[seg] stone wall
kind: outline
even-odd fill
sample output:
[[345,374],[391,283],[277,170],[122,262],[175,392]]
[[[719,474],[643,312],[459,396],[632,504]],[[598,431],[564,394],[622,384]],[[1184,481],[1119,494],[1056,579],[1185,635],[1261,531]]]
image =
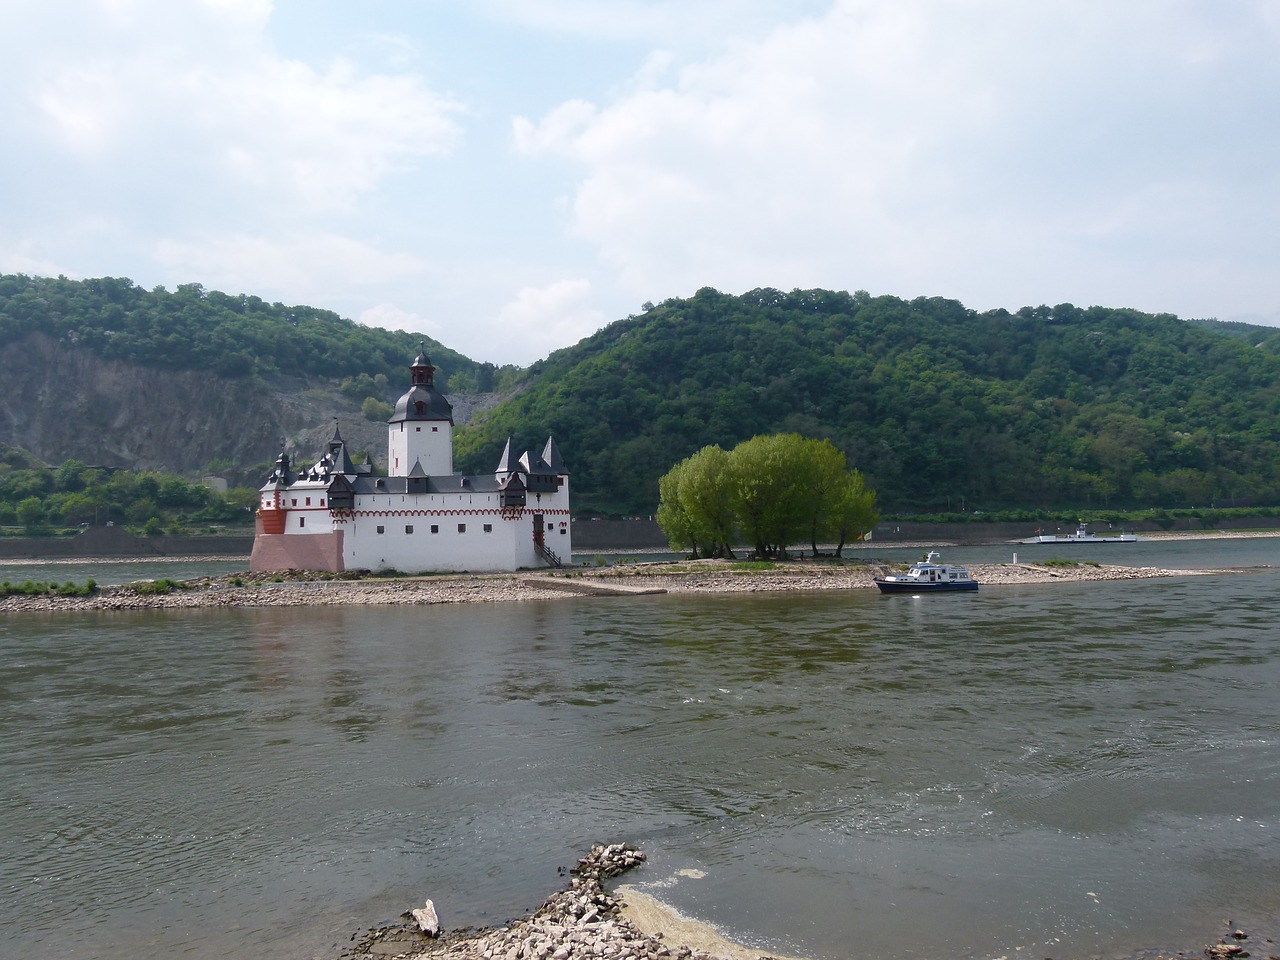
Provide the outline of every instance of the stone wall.
[[577,520],[572,525],[573,548],[580,553],[596,550],[669,550],[667,538],[655,520]]

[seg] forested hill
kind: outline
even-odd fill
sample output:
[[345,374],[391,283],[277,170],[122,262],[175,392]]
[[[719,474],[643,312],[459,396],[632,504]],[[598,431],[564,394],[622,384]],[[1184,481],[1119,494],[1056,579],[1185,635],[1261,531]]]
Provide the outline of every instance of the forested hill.
[[408,366],[422,342],[438,368],[437,383],[455,397],[455,411],[460,421],[473,404],[488,402],[482,395],[524,374],[516,368],[479,364],[419,334],[365,327],[328,311],[206,290],[198,284],[147,291],[122,278],[74,280],[10,275],[0,277],[0,438],[54,466],[68,459],[116,467],[175,471],[190,476],[215,468],[236,481],[258,483],[286,437],[290,452],[311,458],[333,431],[335,417],[356,449],[385,452],[385,420],[407,381]]
[[381,373],[397,385],[421,342],[440,371],[438,380],[443,389],[479,392],[491,390],[499,371],[491,364],[480,364],[419,333],[396,332],[363,326],[324,309],[266,302],[255,296],[206,290],[198,283],[180,285],[174,292],[161,287],[148,291],[121,277],[78,280],[0,274],[0,346],[36,333],[81,346],[101,358],[172,370],[204,371],[225,378],[375,378]]
[[206,290],[197,284],[146,291],[123,279],[72,280],[0,275],[0,439],[54,464],[68,460],[195,473],[217,459],[245,470],[270,461],[287,435],[293,451],[309,457],[338,416],[348,439],[380,456],[385,447],[385,403],[401,392],[408,361],[425,339],[443,389],[465,409],[464,395],[506,390],[513,397],[457,431],[456,466],[469,471],[491,471],[509,434],[522,448],[539,448],[552,432],[573,474],[575,502],[582,512],[649,514],[656,509],[658,476],[708,443],[728,448],[759,433],[790,432],[832,441],[865,476],[888,511],[1280,505],[1280,330],[1070,305],[979,313],[945,299],[904,300],[856,292],[756,290],[737,297],[709,290],[647,308],[524,370],[477,363],[422,335],[363,327],[330,312]]
[[556,436],[571,470],[578,504],[601,512],[652,513],[657,501],[657,478],[672,465],[708,443],[728,448],[756,434],[785,431],[831,440],[866,477],[887,510],[993,510],[1012,507],[1134,507],[1280,504],[1280,330],[1180,319],[1128,310],[1065,305],[979,313],[945,298],[906,300],[857,292],[755,290],[737,297],[703,289],[690,299],[668,299],[532,366],[530,388],[461,431],[457,460],[464,469],[487,469],[508,435],[529,446],[550,431]]

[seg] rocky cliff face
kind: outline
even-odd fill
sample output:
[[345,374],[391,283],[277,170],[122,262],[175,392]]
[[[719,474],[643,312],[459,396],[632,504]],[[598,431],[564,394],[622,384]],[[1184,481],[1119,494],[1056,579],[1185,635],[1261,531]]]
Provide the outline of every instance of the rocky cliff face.
[[[283,440],[292,455],[306,460],[316,457],[333,432],[335,417],[351,449],[371,451],[377,463],[386,461],[386,426],[363,419],[358,405],[338,392],[336,382],[282,380],[269,384],[186,370],[164,370],[100,358],[79,346],[38,334],[0,347],[0,441],[19,447],[53,465],[72,458],[94,465],[165,470],[196,476],[213,460],[228,459],[254,477],[259,467],[276,459]],[[457,422],[494,401],[487,397],[451,397]]]

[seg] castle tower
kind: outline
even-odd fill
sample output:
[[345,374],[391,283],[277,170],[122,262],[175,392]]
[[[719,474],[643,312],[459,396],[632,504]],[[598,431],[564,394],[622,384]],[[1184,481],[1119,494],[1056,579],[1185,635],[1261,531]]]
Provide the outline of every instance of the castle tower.
[[453,471],[452,454],[452,406],[434,384],[435,369],[422,348],[419,354],[410,367],[411,383],[409,390],[398,400],[393,415],[388,421],[388,475],[392,477],[408,477],[417,462],[424,473],[430,476],[452,475]]

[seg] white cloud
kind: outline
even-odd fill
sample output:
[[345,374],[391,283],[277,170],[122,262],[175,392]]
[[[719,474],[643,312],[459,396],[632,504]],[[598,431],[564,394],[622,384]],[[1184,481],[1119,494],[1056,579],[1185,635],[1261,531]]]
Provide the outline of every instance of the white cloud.
[[501,362],[528,363],[560,347],[572,344],[600,329],[606,322],[601,312],[592,304],[592,285],[587,279],[564,279],[539,287],[526,287],[519,290],[514,299],[501,308],[494,329],[495,333],[506,332],[508,339]]
[[259,25],[265,25],[269,18],[274,7],[273,0],[200,0],[206,7],[230,20]]
[[362,311],[357,319],[361,324],[391,330],[399,330],[425,333],[440,342],[442,330],[440,324],[417,313],[403,309],[395,304],[382,303]]
[[[845,0],[822,18],[781,25],[760,39],[735,41],[713,56],[688,61],[664,84],[646,67],[635,87],[604,104],[575,99],[552,109],[538,122],[517,118],[512,130],[521,155],[564,160],[580,172],[572,197],[571,231],[594,246],[626,290],[645,297],[662,288],[686,292],[705,283],[736,291],[758,285],[864,287],[900,294],[950,294],[982,307],[1040,301],[1057,292],[1087,302],[1131,302],[1148,309],[1189,308],[1196,300],[1179,257],[1159,255],[1174,237],[1194,257],[1269,229],[1242,181],[1214,168],[1220,155],[1276,155],[1274,83],[1253,117],[1223,117],[1242,108],[1216,97],[1257,98],[1258,69],[1280,81],[1274,58],[1238,60],[1262,22],[1244,10],[1228,17],[1191,5],[974,2]],[[1116,265],[1136,258],[1152,268],[1147,278],[1116,276]],[[1275,182],[1260,171],[1253,178],[1275,209]]]
[[27,96],[45,118],[47,130],[73,152],[96,164],[126,164],[137,160],[140,145],[149,151],[144,160],[163,163],[167,177],[184,177],[188,191],[249,191],[278,207],[283,200],[309,212],[328,209],[347,210],[362,195],[374,190],[391,174],[410,169],[425,158],[446,156],[459,142],[461,104],[428,88],[422,77],[410,73],[366,74],[336,57],[320,67],[277,55],[265,32],[272,4],[253,0],[208,0],[196,7],[152,0],[136,0],[94,18],[91,5],[83,11],[102,34],[71,28],[40,55],[36,72],[24,82]]
[[595,0],[468,0],[489,17],[504,24],[514,23],[546,33],[574,36],[594,41],[623,39],[703,47],[708,44],[721,44],[728,37],[754,34],[783,19],[795,18],[826,9],[830,0],[698,0],[697,4],[682,0],[610,0],[609,4]]
[[427,270],[427,262],[411,254],[385,252],[374,246],[337,234],[303,233],[276,235],[221,234],[158,241],[152,257],[175,282],[201,282],[204,286],[233,293],[250,292],[267,299],[281,297],[317,305],[339,299],[354,285],[367,291],[393,285]]

